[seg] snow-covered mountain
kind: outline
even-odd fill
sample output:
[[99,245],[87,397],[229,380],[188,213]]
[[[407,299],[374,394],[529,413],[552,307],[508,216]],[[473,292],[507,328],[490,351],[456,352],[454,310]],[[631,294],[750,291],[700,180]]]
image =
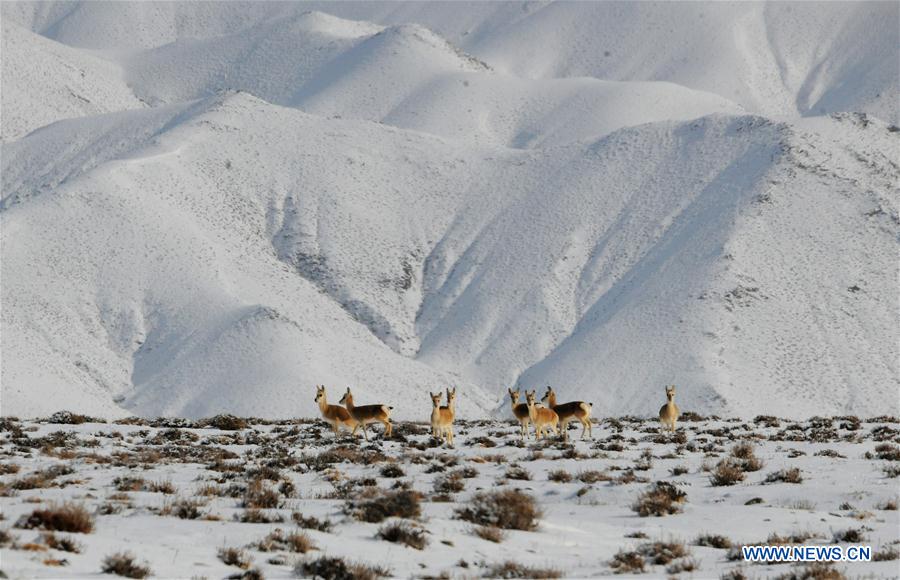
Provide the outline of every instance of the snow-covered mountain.
[[[424,390],[461,385],[461,414],[474,417],[493,412],[509,385],[535,389],[551,383],[566,397],[592,400],[598,413],[653,413],[666,383],[677,383],[681,408],[737,415],[900,414],[897,244],[900,227],[897,109],[897,5],[524,3],[88,3],[3,4],[2,307],[2,413],[30,416],[65,408],[108,416],[128,413],[202,416],[220,412],[266,416],[314,415],[312,385],[326,383],[334,400],[351,384],[362,402],[389,402],[398,418],[424,418],[431,407]],[[64,94],[71,66],[80,67],[94,110],[19,95]]]

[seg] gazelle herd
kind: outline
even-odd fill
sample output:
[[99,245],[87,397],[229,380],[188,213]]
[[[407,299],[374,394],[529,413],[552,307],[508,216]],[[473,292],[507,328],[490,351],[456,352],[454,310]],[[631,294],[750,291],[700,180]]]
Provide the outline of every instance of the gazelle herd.
[[[526,403],[519,403],[520,393],[508,388],[512,413],[520,425],[522,440],[528,437],[529,425],[533,425],[536,439],[546,438],[549,430],[558,436],[562,432],[563,439],[567,441],[568,422],[577,421],[582,425],[581,439],[592,438],[592,425],[591,421],[592,403],[581,401],[558,403],[555,392],[549,385],[539,404],[536,397],[536,391],[526,391]],[[325,421],[331,425],[336,437],[343,427],[351,430],[351,435],[355,435],[358,429],[362,426],[364,437],[368,441],[367,424],[379,422],[385,426],[384,437],[390,437],[392,432],[391,413],[394,407],[383,404],[355,405],[349,386],[340,401],[344,406],[328,404],[324,386],[316,385],[316,402]],[[456,388],[446,388],[446,405],[441,404],[443,392],[429,393],[432,403],[431,423],[432,435],[452,446],[454,441],[453,424],[455,417]],[[664,429],[675,431],[680,412],[674,402],[675,385],[667,385],[665,389],[668,403],[659,410],[659,419]]]

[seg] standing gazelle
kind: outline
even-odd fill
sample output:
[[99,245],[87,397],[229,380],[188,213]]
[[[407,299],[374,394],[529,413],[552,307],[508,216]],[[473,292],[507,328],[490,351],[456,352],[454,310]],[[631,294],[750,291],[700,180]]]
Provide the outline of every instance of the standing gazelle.
[[540,439],[548,427],[553,430],[556,435],[559,435],[558,425],[559,421],[559,417],[556,412],[541,405],[536,404],[536,396],[535,391],[526,391],[526,399],[530,417],[530,421],[534,424],[536,439]]
[[562,430],[564,440],[567,440],[567,426],[570,421],[577,420],[582,424],[583,428],[581,439],[583,439],[587,431],[592,438],[590,416],[592,409],[592,404],[581,401],[576,401],[559,404],[557,404],[556,395],[551,386],[547,386],[547,390],[542,398],[542,402],[546,402],[552,410],[556,412],[559,418],[561,432]]
[[392,432],[392,425],[390,419],[390,413],[393,407],[381,404],[355,406],[353,402],[353,397],[349,387],[339,402],[345,405],[351,417],[356,423],[351,435],[355,435],[356,431],[362,426],[366,441],[368,441],[367,426],[370,423],[379,422],[385,425],[385,437],[390,437]]
[[431,418],[432,432],[433,436],[446,441],[451,447],[453,444],[453,424],[455,413],[456,388],[451,389],[447,388],[446,392],[447,396],[447,406],[440,405],[442,395],[440,391],[436,393],[430,393],[433,404],[433,408]]
[[665,390],[668,402],[660,408],[659,415],[659,419],[663,426],[663,428],[669,428],[673,433],[676,429],[676,423],[680,413],[679,409],[674,401],[675,393],[675,385],[670,385],[665,387]]
[[356,426],[356,422],[350,415],[347,409],[338,405],[328,404],[326,398],[325,387],[317,385],[317,392],[315,400],[320,409],[323,419],[331,425],[336,437],[339,433],[341,425],[349,429]]
[[519,403],[520,394],[518,390],[514,392],[512,389],[508,388],[511,401],[511,409],[516,419],[519,421],[523,440],[528,437],[528,425],[530,421],[530,415],[528,406],[523,403]]

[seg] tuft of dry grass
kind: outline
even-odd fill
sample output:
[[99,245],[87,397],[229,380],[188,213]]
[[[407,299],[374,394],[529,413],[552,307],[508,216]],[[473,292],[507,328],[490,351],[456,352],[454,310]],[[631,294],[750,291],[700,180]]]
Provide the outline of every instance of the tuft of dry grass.
[[47,508],[34,510],[30,515],[23,515],[16,524],[16,527],[27,529],[42,529],[52,531],[79,533],[92,533],[94,526],[94,518],[82,505],[67,502],[60,505],[51,506]]
[[252,563],[252,560],[245,550],[238,548],[231,547],[229,548],[220,548],[218,551],[218,557],[224,564],[237,567],[244,570],[248,569]]
[[314,529],[323,532],[330,532],[333,524],[328,520],[321,520],[313,516],[305,516],[300,512],[292,512],[291,518],[299,527],[307,529]]
[[599,482],[612,480],[612,477],[605,473],[597,470],[586,470],[578,473],[576,477],[580,482],[587,484],[591,484]]
[[733,544],[730,539],[721,535],[704,534],[699,536],[694,543],[698,546],[710,547],[720,549],[727,549],[731,548]]
[[841,531],[835,532],[833,536],[833,541],[836,543],[847,543],[856,544],[865,542],[867,540],[863,529],[851,528]]
[[646,563],[642,555],[636,551],[624,551],[620,550],[608,564],[614,570],[616,574],[630,574],[643,573],[645,569]]
[[421,513],[421,508],[420,504],[421,494],[411,490],[397,490],[395,491],[381,491],[370,497],[357,500],[353,499],[348,500],[344,508],[345,512],[362,521],[372,523],[378,523],[389,517],[412,518],[418,517]]
[[656,542],[650,542],[640,545],[637,550],[649,563],[656,565],[666,565],[679,558],[684,558],[690,555],[690,551],[683,542],[668,542],[658,541]]
[[147,487],[148,491],[170,495],[176,494],[177,489],[170,480],[158,480],[150,483]]
[[405,521],[396,521],[381,527],[377,532],[376,537],[394,543],[399,543],[418,550],[422,550],[428,544],[428,540],[425,535],[425,531],[420,527]]
[[503,529],[512,529],[528,531],[536,529],[540,518],[542,514],[533,497],[518,490],[505,490],[475,493],[466,507],[458,508],[455,513],[457,518],[482,526],[494,526]]
[[548,480],[559,483],[566,483],[571,482],[573,478],[571,474],[565,470],[559,469],[548,472]]
[[506,533],[501,529],[495,526],[473,526],[472,531],[474,534],[484,540],[496,543],[500,543],[506,538]]
[[830,563],[815,563],[805,566],[796,568],[789,571],[774,578],[774,580],[846,580],[846,576],[837,569]]
[[741,465],[730,459],[726,459],[718,463],[710,478],[711,485],[716,486],[730,486],[742,481],[746,478]]
[[551,579],[562,578],[563,574],[560,570],[553,568],[545,568],[529,567],[517,562],[509,560],[493,566],[483,574],[483,578],[500,578],[541,579]]
[[654,516],[659,517],[681,512],[681,504],[686,503],[686,494],[668,482],[658,481],[642,492],[632,506],[632,510],[642,517]]
[[129,578],[144,579],[152,573],[149,567],[145,565],[140,565],[136,563],[134,554],[126,552],[119,552],[105,557],[102,563],[101,571],[106,574],[113,574]]
[[320,578],[332,580],[375,580],[382,577],[387,577],[391,575],[390,571],[381,567],[369,565],[357,562],[350,562],[338,557],[323,556],[313,560],[301,560],[295,565],[294,572],[300,578]]
[[281,497],[277,490],[270,487],[261,479],[256,479],[251,481],[243,495],[240,507],[256,509],[269,509],[281,507]]
[[436,493],[441,494],[448,494],[460,492],[465,489],[466,483],[461,475],[458,471],[454,471],[435,478],[433,486]]
[[42,540],[49,548],[70,553],[81,553],[83,546],[72,538],[65,536],[58,536],[53,532],[47,532],[42,534]]
[[892,561],[900,559],[900,552],[896,547],[888,546],[874,551],[872,555],[872,561]]
[[768,474],[765,479],[765,483],[775,483],[780,482],[796,484],[802,483],[803,479],[799,468],[794,467],[789,469],[781,470],[774,472]]

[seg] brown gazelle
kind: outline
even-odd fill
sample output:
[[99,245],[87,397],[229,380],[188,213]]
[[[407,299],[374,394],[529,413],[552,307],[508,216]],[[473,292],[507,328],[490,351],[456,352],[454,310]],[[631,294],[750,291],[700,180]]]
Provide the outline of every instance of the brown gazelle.
[[432,432],[433,436],[446,441],[447,444],[453,446],[453,424],[455,413],[456,388],[452,389],[446,389],[447,399],[447,405],[442,407],[440,403],[442,395],[440,391],[437,393],[430,393],[433,404],[433,408],[431,418]]
[[390,418],[390,414],[393,407],[381,404],[355,406],[350,388],[348,387],[340,402],[345,405],[351,417],[356,423],[351,435],[354,435],[361,425],[363,429],[365,438],[368,442],[367,427],[369,423],[379,422],[385,425],[385,437],[390,437],[392,432],[392,426]]
[[508,389],[511,401],[511,408],[515,418],[519,421],[523,440],[528,437],[528,426],[530,422],[530,416],[528,406],[523,403],[519,403],[520,393],[509,388]]
[[542,405],[536,404],[536,396],[535,391],[526,391],[526,399],[530,417],[530,421],[534,424],[536,439],[540,439],[548,427],[553,430],[555,434],[559,434],[558,427],[559,417],[555,411]]
[[581,439],[583,439],[586,432],[592,437],[590,417],[592,409],[592,404],[581,401],[576,401],[558,404],[557,405],[556,394],[549,385],[545,394],[542,398],[542,402],[546,402],[552,410],[556,412],[559,418],[561,432],[562,430],[564,440],[567,440],[567,426],[570,421],[578,421],[582,424],[583,428]]
[[669,428],[673,433],[676,429],[676,423],[679,417],[680,413],[679,409],[674,401],[675,393],[675,385],[668,385],[665,389],[668,402],[660,408],[659,415],[659,419],[663,426],[663,428]]
[[356,426],[356,422],[350,415],[347,409],[339,405],[328,404],[326,398],[325,387],[317,385],[317,392],[315,400],[320,409],[323,419],[331,425],[336,437],[342,426],[350,429]]

